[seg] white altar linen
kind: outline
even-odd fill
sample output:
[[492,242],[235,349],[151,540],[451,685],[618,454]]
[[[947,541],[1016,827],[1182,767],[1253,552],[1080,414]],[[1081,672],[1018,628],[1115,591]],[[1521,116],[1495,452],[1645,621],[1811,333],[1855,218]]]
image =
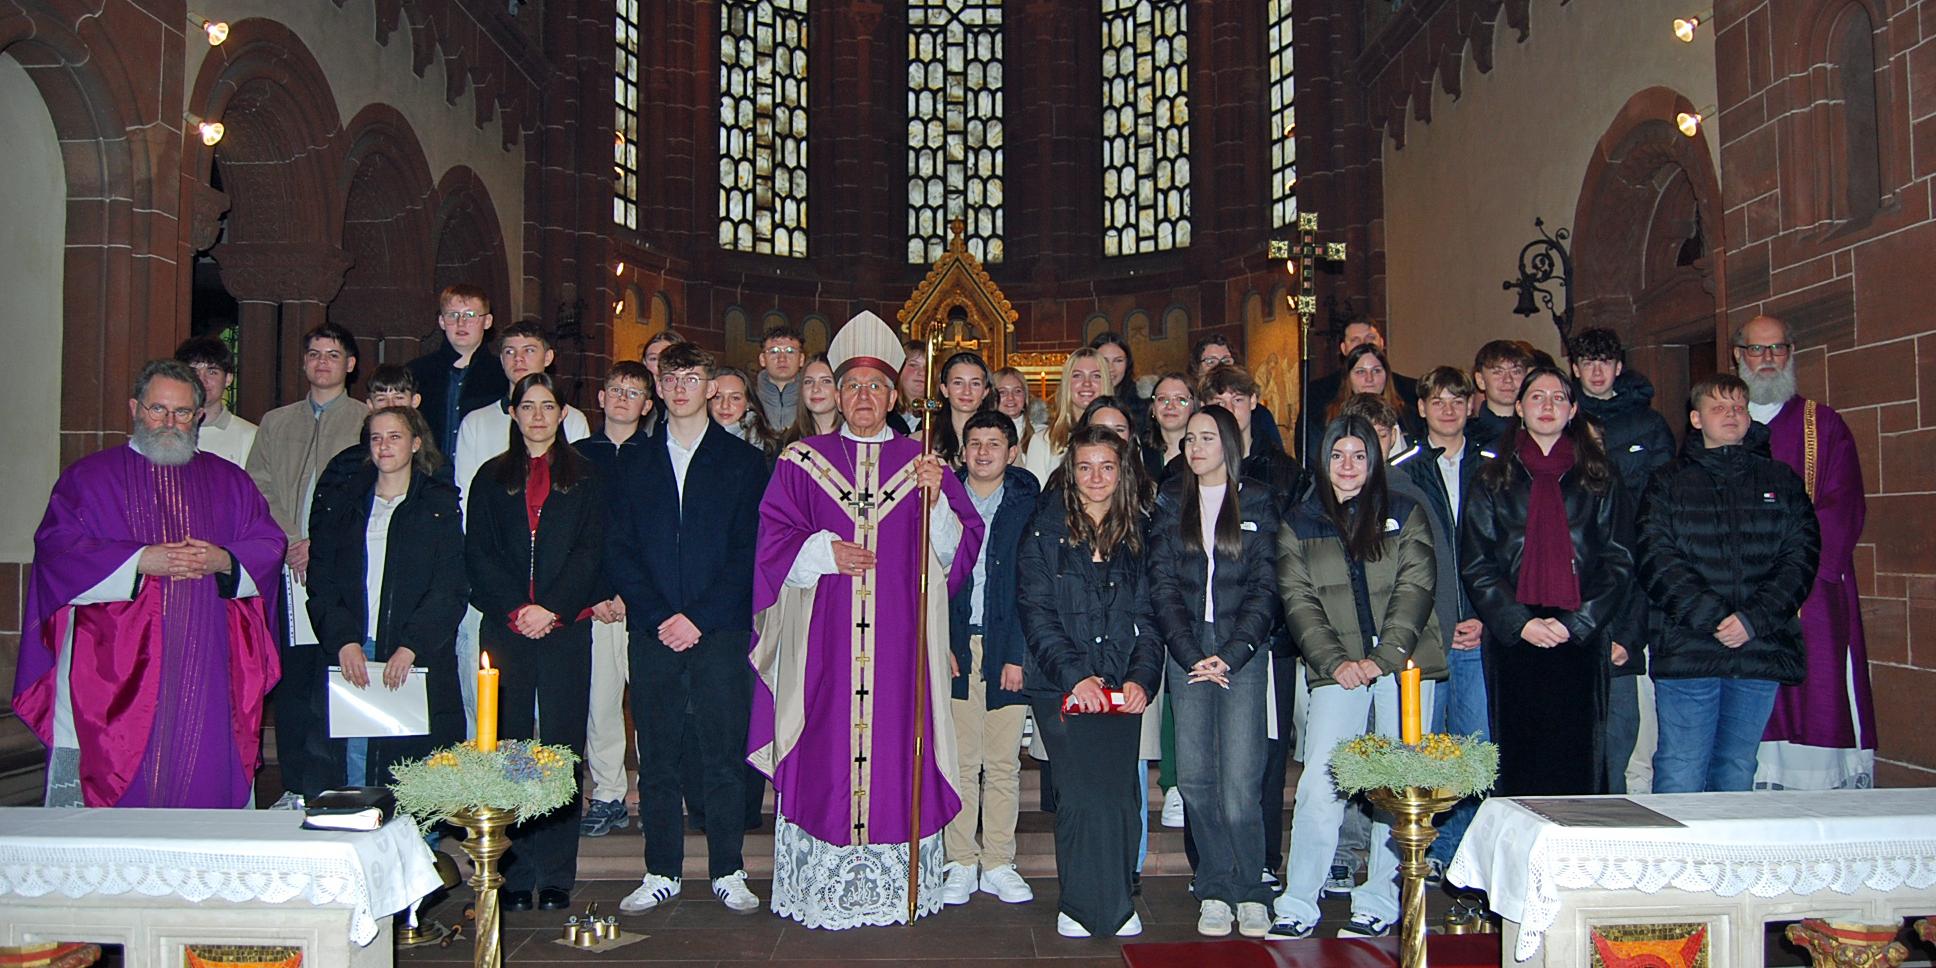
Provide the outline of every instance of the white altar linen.
[[[1767,898],[1927,891],[1936,886],[1936,788],[1810,792],[1787,791],[1632,796],[1627,798],[1686,825],[1681,827],[1562,827],[1509,798],[1491,798],[1477,812],[1446,875],[1454,884],[1486,892],[1492,911],[1519,927],[1512,955],[1520,962],[1532,958],[1561,915],[1567,892],[1611,891]],[[1936,898],[1925,893],[1921,903],[1936,914]]]
[[301,830],[302,812],[267,810],[74,809],[0,808],[0,909],[16,898],[115,896],[176,897],[189,901],[266,902],[348,907],[349,941],[362,947],[379,937],[379,921],[442,885],[431,854],[412,819],[401,814],[376,832],[342,832]]

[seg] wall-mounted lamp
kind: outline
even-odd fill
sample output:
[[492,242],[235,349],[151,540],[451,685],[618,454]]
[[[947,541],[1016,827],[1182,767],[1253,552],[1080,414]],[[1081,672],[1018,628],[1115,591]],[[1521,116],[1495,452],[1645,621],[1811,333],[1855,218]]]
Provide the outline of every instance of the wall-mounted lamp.
[[[1563,344],[1569,336],[1574,314],[1572,289],[1573,268],[1569,252],[1565,244],[1570,238],[1570,230],[1563,228],[1552,234],[1547,233],[1540,218],[1536,218],[1534,224],[1540,235],[1522,248],[1518,258],[1518,279],[1503,281],[1502,290],[1517,290],[1517,301],[1513,311],[1516,316],[1536,316],[1542,306],[1551,314]],[[1550,288],[1547,283],[1558,283]]]
[[626,264],[623,260],[616,262],[615,269],[615,276],[623,277],[622,276],[626,268]]
[[188,22],[202,32],[211,47],[219,46],[228,39],[230,32],[230,25],[225,21],[217,21],[208,19],[190,11],[188,15]]
[[1701,26],[1708,23],[1712,16],[1711,11],[1675,19],[1672,24],[1672,30],[1675,37],[1681,42],[1692,44]]
[[1678,112],[1675,117],[1675,124],[1680,133],[1689,138],[1697,137],[1701,126],[1712,114],[1715,109],[1711,106],[1695,112]]
[[196,131],[204,145],[208,147],[214,147],[222,141],[226,132],[225,125],[219,121],[205,120],[193,114],[184,114],[184,119],[191,128]]

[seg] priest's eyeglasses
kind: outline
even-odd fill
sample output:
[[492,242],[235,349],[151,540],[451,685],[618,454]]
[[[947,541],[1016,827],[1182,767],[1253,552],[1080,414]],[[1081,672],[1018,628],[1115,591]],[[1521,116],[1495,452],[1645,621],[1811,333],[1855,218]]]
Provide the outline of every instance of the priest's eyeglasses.
[[159,403],[153,403],[140,408],[156,420],[170,420],[179,424],[185,424],[194,420],[200,411],[196,408],[171,408]]
[[850,380],[842,381],[839,388],[842,393],[858,393],[863,391],[873,394],[883,393],[890,388],[890,384],[879,380],[873,380],[865,382]]
[[1736,344],[1738,348],[1742,350],[1750,357],[1768,357],[1779,358],[1789,356],[1794,346],[1790,341],[1770,344]]

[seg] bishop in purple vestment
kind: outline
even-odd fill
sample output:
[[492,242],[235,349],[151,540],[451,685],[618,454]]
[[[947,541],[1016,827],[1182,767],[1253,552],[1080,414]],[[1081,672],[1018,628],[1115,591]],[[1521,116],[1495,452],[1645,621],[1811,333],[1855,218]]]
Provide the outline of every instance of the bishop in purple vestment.
[[194,429],[203,391],[191,371],[173,360],[147,364],[130,407],[134,422],[133,442],[82,458],[60,475],[38,531],[13,697],[14,709],[49,749],[48,806],[246,807],[259,760],[263,703],[280,670],[268,616],[284,550],[284,538],[250,477],[232,462],[196,451]]
[[1744,325],[1732,343],[1739,373],[1750,388],[1750,414],[1770,427],[1772,455],[1800,475],[1813,502],[1821,533],[1821,552],[1814,585],[1800,612],[1807,664],[1803,683],[1780,687],[1758,756],[1757,787],[1826,789],[1873,786],[1876,728],[1853,558],[1864,525],[1865,494],[1855,441],[1843,419],[1831,408],[1796,393],[1793,336],[1784,321],[1763,315]]
[[[870,313],[849,322],[831,346],[844,425],[840,432],[804,439],[782,453],[763,499],[754,583],[756,685],[749,739],[752,763],[772,778],[778,798],[773,909],[811,927],[837,928],[906,922],[910,862],[918,866],[920,915],[941,909],[942,829],[961,807],[953,785],[954,741],[949,710],[947,598],[971,577],[984,524],[958,481],[916,443],[887,429],[901,352],[892,332]],[[917,666],[916,633],[921,569],[919,533],[927,488],[939,493],[929,517],[930,534],[927,662]],[[921,787],[918,858],[909,858],[911,793],[918,770]],[[917,716],[926,735],[917,764],[912,741]],[[926,702],[916,708],[916,676],[926,677]]]

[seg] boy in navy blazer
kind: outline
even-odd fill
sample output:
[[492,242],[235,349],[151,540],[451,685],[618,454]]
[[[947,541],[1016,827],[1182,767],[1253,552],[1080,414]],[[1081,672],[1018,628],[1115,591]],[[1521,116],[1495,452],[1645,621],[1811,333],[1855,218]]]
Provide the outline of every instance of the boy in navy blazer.
[[[744,811],[745,749],[751,702],[750,663],[752,572],[760,502],[768,475],[763,455],[710,420],[706,401],[713,395],[714,357],[691,343],[678,343],[661,352],[659,388],[667,418],[661,429],[624,457],[607,554],[609,575],[626,605],[630,643],[631,708],[638,737],[640,818],[645,838],[646,877],[620,905],[628,914],[648,910],[679,894],[683,855],[680,758],[689,754],[698,757],[701,789],[683,791],[713,818],[735,818]],[[734,911],[753,911],[760,903],[746,886],[740,824],[715,821],[706,825],[712,892]],[[695,715],[688,730],[688,706]]]

